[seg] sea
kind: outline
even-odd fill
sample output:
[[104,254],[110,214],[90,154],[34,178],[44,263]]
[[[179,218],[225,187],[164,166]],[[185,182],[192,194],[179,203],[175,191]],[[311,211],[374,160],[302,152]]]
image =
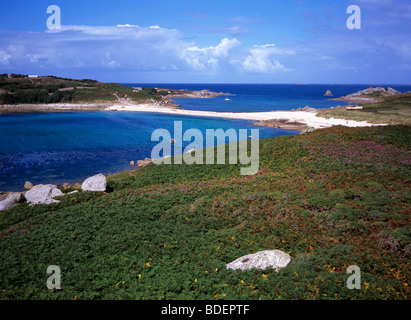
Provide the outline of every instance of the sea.
[[[105,175],[132,169],[130,162],[151,157],[151,151],[158,141],[152,141],[151,136],[156,129],[167,129],[173,137],[174,121],[181,121],[184,131],[194,128],[200,130],[205,138],[206,129],[235,129],[238,133],[241,128],[251,133],[251,129],[258,129],[260,138],[297,134],[300,132],[254,126],[252,121],[232,119],[174,115],[154,113],[120,112],[74,112],[60,113],[36,113],[0,115],[0,191],[23,191],[25,180],[37,184],[47,184],[80,183],[88,177],[100,173]],[[205,90],[228,93],[230,95],[211,98],[177,98],[173,101],[184,109],[227,112],[258,112],[295,109],[307,106],[315,108],[327,108],[346,104],[345,102],[329,100],[324,94],[329,89],[336,98],[376,85],[369,84],[357,85],[321,84],[317,85],[291,84],[202,84],[122,83],[132,87],[151,87],[172,89]],[[411,91],[411,85],[378,85],[385,87],[391,87],[401,92]],[[183,149],[189,142],[184,142]]]

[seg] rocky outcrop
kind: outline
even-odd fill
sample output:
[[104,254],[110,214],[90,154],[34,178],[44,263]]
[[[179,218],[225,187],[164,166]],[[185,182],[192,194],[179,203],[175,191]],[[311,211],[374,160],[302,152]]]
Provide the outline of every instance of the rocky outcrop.
[[146,158],[143,160],[141,160],[137,161],[137,166],[140,168],[146,166],[152,162],[152,159]]
[[35,204],[45,204],[56,203],[60,201],[54,199],[55,197],[65,195],[62,191],[58,189],[56,185],[50,184],[45,184],[47,185],[43,185],[35,186],[30,190],[26,192],[25,197],[28,203]]
[[22,193],[16,192],[12,192],[7,195],[7,197],[2,201],[0,201],[0,211],[5,210],[7,210],[15,206],[20,202]]
[[226,269],[230,269],[250,270],[256,268],[260,270],[264,270],[270,267],[274,268],[276,271],[287,266],[291,260],[290,255],[282,251],[278,250],[267,250],[265,251],[261,251],[256,253],[243,256],[226,265]]
[[325,94],[323,95],[326,96],[333,96],[333,95],[330,90],[327,90]]
[[314,108],[307,106],[303,107],[299,107],[298,109],[292,111],[302,111],[311,112],[315,113],[319,111],[318,110]]
[[331,100],[344,101],[349,101],[349,102],[362,104],[363,103],[371,103],[384,101],[384,98],[392,96],[400,95],[402,93],[390,87],[385,87],[387,88],[381,87],[372,87],[338,98],[331,99]]
[[360,96],[367,95],[379,94],[385,96],[389,96],[401,94],[402,93],[390,87],[385,87],[387,88],[381,87],[374,87],[376,88],[371,87],[366,89],[365,89],[349,95],[348,96],[356,97]]
[[24,189],[29,190],[32,188],[33,188],[33,184],[29,181],[25,181],[24,188]]
[[301,133],[307,133],[312,132],[317,129],[313,128],[315,127],[308,127],[308,128],[302,131]]
[[300,122],[288,119],[271,119],[269,120],[260,120],[257,122],[253,123],[253,125],[260,126],[275,128],[281,128],[279,129],[298,131],[302,132],[308,128],[307,124]]
[[65,189],[68,189],[72,187],[71,184],[70,184],[66,182],[67,183],[65,183],[61,186]]
[[149,98],[148,103],[155,106],[161,107],[178,108],[179,106],[180,105],[173,104],[171,101],[164,98],[160,100],[150,99]]
[[194,91],[192,94],[197,97],[206,98],[215,97],[221,95],[223,95],[223,93],[218,93],[212,92],[206,89],[204,90],[198,91]]
[[179,90],[176,92],[171,92],[173,93],[167,95],[167,98],[178,97],[201,98],[213,98],[219,96],[228,96],[228,95],[232,96],[232,94],[228,93],[218,92],[220,93],[209,91],[211,90],[203,89],[205,90],[197,91],[191,91]]
[[106,183],[106,178],[102,173],[98,174],[88,178],[82,183],[81,188],[84,191],[99,191],[103,192],[106,191],[106,187],[107,181]]

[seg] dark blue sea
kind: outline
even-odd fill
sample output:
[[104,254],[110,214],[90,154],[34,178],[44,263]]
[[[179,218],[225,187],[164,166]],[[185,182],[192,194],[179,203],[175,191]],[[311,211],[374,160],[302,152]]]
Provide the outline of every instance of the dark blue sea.
[[[307,106],[315,108],[328,108],[348,104],[342,101],[328,100],[331,98],[335,98],[343,96],[372,87],[380,86],[385,87],[391,87],[401,92],[411,91],[411,85],[393,85],[385,84],[381,85],[369,84],[357,85],[321,84],[300,85],[292,84],[167,84],[163,83],[147,84],[142,83],[126,84],[122,85],[141,87],[152,87],[174,89],[200,90],[207,89],[214,92],[221,92],[233,94],[235,96],[220,96],[212,99],[184,98],[178,98],[174,99],[175,103],[180,104],[184,109],[211,111],[225,112],[260,112],[278,110],[289,110]],[[334,96],[332,97],[324,97],[326,90],[330,90]],[[231,101],[225,101],[227,97]]]
[[[293,134],[298,132],[253,126],[251,121],[161,114],[122,112],[72,112],[68,113],[37,113],[0,115],[0,191],[22,191],[26,179],[34,184],[47,183],[59,184],[81,182],[89,176],[99,173],[108,174],[130,169],[129,162],[151,157],[151,150],[159,142],[151,141],[151,135],[154,130],[161,128],[169,130],[173,136],[174,121],[183,121],[183,131],[193,128],[201,130],[205,138],[205,129],[246,129],[259,129],[261,138]],[[289,110],[307,106],[321,108],[336,106],[342,102],[327,100],[324,96],[325,90],[331,90],[335,96],[342,96],[371,86],[369,85],[279,85],[174,84],[137,84],[126,85],[177,89],[200,90],[204,89],[232,94],[227,102],[225,96],[207,99],[194,99],[184,98],[175,100],[182,108],[196,110],[244,112],[280,110]],[[402,92],[411,91],[411,86],[390,86]]]

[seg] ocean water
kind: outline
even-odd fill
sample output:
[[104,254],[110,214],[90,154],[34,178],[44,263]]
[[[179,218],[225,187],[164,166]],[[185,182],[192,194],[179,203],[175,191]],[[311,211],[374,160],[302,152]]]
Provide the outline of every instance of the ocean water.
[[[39,113],[0,115],[0,191],[22,191],[26,179],[34,184],[46,183],[61,184],[65,182],[73,183],[80,182],[92,175],[99,173],[108,174],[130,169],[129,162],[151,157],[151,151],[158,141],[151,141],[151,133],[157,129],[167,129],[174,137],[174,121],[182,121],[183,132],[192,128],[200,129],[203,134],[205,147],[206,129],[221,129],[226,130],[230,128],[238,129],[247,129],[247,134],[251,135],[251,129],[259,129],[260,138],[294,134],[298,132],[252,126],[251,121],[187,116],[164,115],[160,114],[125,112],[72,112],[68,113]],[[183,142],[183,151],[186,146],[191,142]]]
[[[152,87],[174,89],[200,90],[207,89],[214,92],[221,92],[233,94],[233,96],[220,96],[212,99],[206,98],[202,99],[196,98],[178,98],[174,99],[175,103],[181,105],[184,109],[225,112],[260,112],[278,110],[289,110],[307,106],[315,108],[327,108],[334,107],[338,105],[347,105],[347,102],[330,100],[329,99],[343,96],[372,87],[380,86],[385,87],[391,87],[401,92],[411,91],[411,85],[386,85],[364,84],[360,85],[316,84],[305,85],[285,84],[166,84],[162,83],[150,84],[138,83],[132,84],[128,83],[123,85],[141,87]],[[325,97],[324,94],[328,89],[333,93],[334,97]],[[225,101],[226,97],[231,101]]]
[[[0,191],[22,191],[26,179],[34,184],[46,183],[61,184],[65,182],[73,183],[82,181],[89,176],[99,173],[108,174],[130,169],[129,162],[151,157],[151,150],[159,142],[151,141],[151,135],[154,130],[161,128],[168,129],[173,136],[174,121],[182,121],[183,131],[193,128],[201,130],[205,138],[205,129],[246,129],[259,129],[261,138],[293,134],[298,132],[253,126],[252,121],[146,113],[118,112],[72,112],[68,113],[40,113],[0,115]],[[335,96],[341,96],[370,87],[370,85],[228,85],[217,84],[127,84],[126,85],[196,90],[206,90],[231,93],[230,101],[225,101],[226,96],[207,99],[191,99],[187,98],[175,99],[185,109],[200,110],[242,112],[281,110],[289,110],[308,105],[317,108],[331,107],[344,103],[337,101],[331,101],[323,96],[326,90],[331,90]],[[402,92],[411,91],[411,86],[402,86],[388,85]],[[191,142],[186,142],[184,147]]]

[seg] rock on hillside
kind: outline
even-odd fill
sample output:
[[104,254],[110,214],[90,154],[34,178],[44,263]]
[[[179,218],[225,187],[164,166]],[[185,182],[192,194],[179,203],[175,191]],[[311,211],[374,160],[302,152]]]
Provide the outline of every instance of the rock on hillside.
[[54,199],[54,197],[65,195],[62,191],[58,189],[56,185],[51,184],[47,184],[45,185],[41,185],[35,186],[25,193],[25,197],[26,197],[28,203],[37,204],[45,204],[56,203],[60,201]]
[[276,271],[287,266],[291,260],[290,255],[282,251],[278,250],[266,250],[244,256],[243,256],[226,265],[226,269],[232,269],[249,270],[255,268],[262,270],[264,270],[270,267],[274,268]]
[[83,183],[81,187],[82,191],[106,191],[106,178],[102,173],[95,175],[86,179]]
[[17,205],[21,198],[21,195],[23,194],[16,192],[11,192],[13,193],[9,193],[6,198],[2,201],[0,201],[0,211],[5,210],[7,210]]

